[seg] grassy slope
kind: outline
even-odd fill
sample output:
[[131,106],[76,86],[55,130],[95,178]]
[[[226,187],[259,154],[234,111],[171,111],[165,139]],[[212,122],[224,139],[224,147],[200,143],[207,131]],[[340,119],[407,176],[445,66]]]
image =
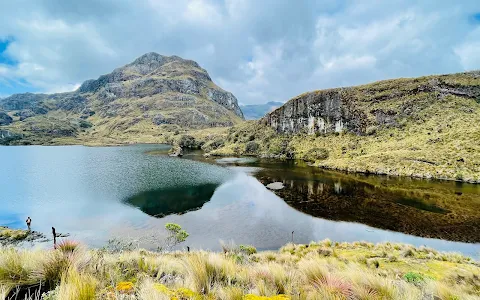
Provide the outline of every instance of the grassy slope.
[[[231,130],[224,147],[211,153],[215,155],[250,154],[263,156],[286,157],[292,154],[297,158],[309,161],[320,167],[358,172],[461,180],[475,182],[480,182],[480,144],[476,142],[480,139],[480,106],[475,99],[452,95],[441,95],[437,92],[417,92],[416,88],[438,78],[447,86],[467,88],[480,86],[480,77],[467,76],[463,74],[441,76],[432,76],[413,79],[402,79],[383,81],[353,88],[356,108],[366,112],[370,126],[367,134],[361,135],[345,132],[339,134],[315,135],[300,134],[289,136],[276,134],[272,129],[255,122],[247,122]],[[372,111],[377,109],[390,110],[398,113],[397,126],[376,126]],[[254,153],[247,153],[245,146],[250,141],[256,142],[261,147]],[[312,153],[312,149],[324,149],[328,155],[327,159]],[[403,116],[400,112],[407,107],[411,107],[411,113]]]
[[66,242],[57,250],[24,250],[0,249],[0,292],[6,295],[16,287],[33,285],[43,282],[44,290],[51,290],[47,299],[142,299],[146,300],[155,299],[434,299],[477,299],[480,292],[480,269],[478,263],[458,254],[440,253],[432,249],[399,244],[335,243],[327,240],[307,245],[287,245],[276,252],[251,253],[256,249],[248,247],[243,250],[230,246],[225,253],[217,253],[200,251],[190,252],[158,253],[141,250],[112,253],[100,250],[86,250]]
[[[156,93],[158,87],[146,85],[141,88],[137,88],[137,93],[150,96],[127,98],[118,98],[109,102],[101,99],[98,93],[81,94],[87,98],[87,108],[97,112],[85,120],[80,119],[81,115],[80,111],[55,109],[58,100],[49,99],[43,104],[51,109],[46,115],[36,115],[21,121],[13,115],[18,111],[7,112],[15,121],[10,125],[0,127],[1,130],[7,130],[25,136],[16,144],[46,144],[53,145],[74,144],[103,145],[137,143],[164,143],[170,141],[171,137],[185,131],[203,129],[210,130],[210,127],[222,127],[239,123],[243,120],[233,112],[213,101],[207,100],[207,89],[202,89],[198,95],[170,92]],[[187,64],[174,61],[166,64],[159,70],[149,75],[147,79],[176,81],[186,79],[197,80],[195,72],[207,74],[205,70]],[[170,124],[155,125],[153,121],[154,117],[159,115],[163,116]],[[126,80],[121,83],[126,89],[134,85],[139,80]],[[214,82],[206,81],[207,87],[222,90]],[[82,122],[88,123],[91,127],[81,127]],[[175,100],[177,97],[185,97],[189,100]],[[126,73],[131,72],[127,67]]]

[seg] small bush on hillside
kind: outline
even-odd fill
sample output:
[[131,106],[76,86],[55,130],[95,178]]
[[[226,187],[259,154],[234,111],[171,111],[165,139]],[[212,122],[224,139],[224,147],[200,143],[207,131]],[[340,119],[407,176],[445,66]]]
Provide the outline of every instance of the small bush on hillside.
[[248,154],[256,154],[258,151],[260,147],[259,144],[253,141],[249,141],[246,145],[245,148],[245,152]]
[[404,275],[403,277],[407,282],[417,284],[425,281],[425,279],[423,275],[418,273],[410,272],[409,272],[405,274]]
[[257,253],[257,249],[254,246],[250,245],[240,245],[239,247],[240,251],[246,253],[244,254],[251,255]]
[[209,152],[213,150],[215,150],[224,146],[225,145],[225,141],[223,139],[219,138],[216,139],[208,142],[203,145],[202,148],[205,152]]
[[307,161],[311,161],[324,160],[328,158],[329,156],[329,151],[323,148],[314,148],[310,150],[304,155],[304,160]]
[[198,145],[194,137],[189,135],[182,135],[178,142],[178,145],[183,148],[193,149],[197,149],[198,147]]
[[92,123],[89,122],[84,120],[80,120],[79,123],[80,128],[85,128],[83,129],[91,128],[93,126]]
[[322,247],[317,250],[317,251],[320,256],[332,256],[333,254],[333,250],[329,248],[323,247]]

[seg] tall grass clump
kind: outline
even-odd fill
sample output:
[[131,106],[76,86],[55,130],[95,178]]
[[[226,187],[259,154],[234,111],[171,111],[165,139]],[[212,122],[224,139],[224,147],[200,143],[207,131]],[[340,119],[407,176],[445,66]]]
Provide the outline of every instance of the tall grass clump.
[[63,240],[61,241],[55,245],[55,249],[57,249],[63,252],[73,252],[79,245],[79,243],[75,241],[69,240]]
[[76,268],[70,268],[62,277],[58,292],[58,299],[67,300],[94,300],[96,297],[96,292],[98,281],[91,274],[81,273],[74,269]]
[[38,268],[39,262],[43,257],[41,252],[36,252],[24,250],[18,250],[12,248],[8,249],[0,249],[0,283],[10,283],[20,285],[24,285],[36,283],[36,279],[32,276],[34,271]]

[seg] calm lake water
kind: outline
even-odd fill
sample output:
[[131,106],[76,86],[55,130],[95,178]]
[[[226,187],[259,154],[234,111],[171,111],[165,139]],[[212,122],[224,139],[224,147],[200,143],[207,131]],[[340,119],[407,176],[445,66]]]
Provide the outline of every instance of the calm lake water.
[[[191,234],[185,245],[195,248],[219,250],[221,240],[254,245],[259,249],[276,249],[291,241],[291,231],[297,244],[329,238],[335,241],[405,242],[418,246],[424,245],[445,251],[457,251],[478,258],[480,251],[480,186],[457,183],[356,175],[322,171],[299,163],[259,160],[253,158],[235,159],[206,159],[195,152],[183,158],[172,158],[161,154],[169,148],[163,145],[135,145],[121,147],[39,146],[0,147],[0,224],[24,229],[26,216],[32,217],[32,228],[48,235],[53,225],[59,233],[70,233],[70,239],[78,240],[94,247],[102,247],[109,238],[142,239],[152,235],[162,236],[164,224],[168,222],[178,223]],[[266,184],[277,181],[285,183],[285,189],[273,192],[265,188]],[[144,247],[154,247],[150,239],[146,239]],[[156,151],[156,155],[146,153]]]

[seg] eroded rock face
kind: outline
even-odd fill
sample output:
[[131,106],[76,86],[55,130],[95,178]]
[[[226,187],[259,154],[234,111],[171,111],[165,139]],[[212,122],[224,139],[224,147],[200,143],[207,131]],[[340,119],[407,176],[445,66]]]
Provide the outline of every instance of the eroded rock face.
[[[409,117],[421,111],[428,105],[433,105],[438,101],[443,101],[449,96],[466,98],[480,103],[480,86],[472,81],[479,76],[477,71],[457,74],[382,81],[374,84],[355,87],[323,90],[303,94],[292,99],[279,108],[263,117],[260,122],[274,128],[278,133],[289,134],[325,134],[346,131],[360,135],[368,134],[368,128],[377,127],[393,127],[400,126],[400,119]],[[470,107],[459,108],[467,112],[472,111]]]
[[340,132],[344,130],[352,131],[360,134],[364,131],[366,126],[364,113],[358,110],[352,105],[350,91],[347,89],[332,89],[305,94],[291,100],[284,105],[264,117],[260,121],[276,129],[277,132],[289,134],[304,133],[310,134]]
[[237,115],[243,118],[243,114],[239,106],[238,105],[237,99],[234,97],[232,93],[223,91],[223,90],[209,88],[207,96],[209,100],[210,100],[218,103],[230,110],[234,111],[236,115]]

